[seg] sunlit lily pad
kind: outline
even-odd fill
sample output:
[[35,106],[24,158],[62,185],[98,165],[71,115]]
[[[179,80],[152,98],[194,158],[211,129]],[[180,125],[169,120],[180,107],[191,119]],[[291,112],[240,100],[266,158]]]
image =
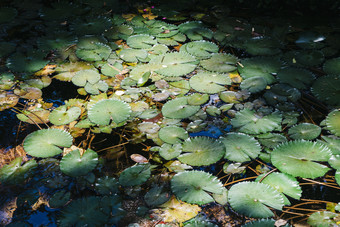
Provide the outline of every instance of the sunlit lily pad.
[[121,50],[119,53],[119,57],[125,61],[127,62],[136,63],[140,61],[145,62],[148,56],[148,55],[147,51],[143,49],[137,49],[128,48]]
[[[281,193],[282,193],[291,197],[297,200],[299,200],[302,194],[302,190],[300,186],[298,181],[292,176],[284,173],[279,173],[275,172],[266,176],[263,174],[259,175],[257,179],[256,177],[256,182],[260,181],[261,179],[261,183],[267,184],[271,186]],[[283,195],[283,197],[285,201],[285,205],[290,205],[290,203],[288,199]]]
[[111,49],[108,45],[101,43],[97,42],[99,43],[92,43],[92,45],[87,47],[88,48],[78,48],[76,52],[77,57],[85,61],[99,61],[108,59],[108,58],[112,51]]
[[93,66],[87,63],[83,62],[68,62],[70,63],[65,63],[60,65],[56,67],[56,75],[53,77],[55,78],[62,81],[71,81],[72,77],[79,71],[93,68]]
[[148,179],[151,175],[151,166],[148,164],[140,164],[133,166],[126,169],[121,173],[119,179],[119,183],[123,186],[134,186],[139,185],[147,181]]
[[320,135],[321,131],[321,129],[319,126],[309,123],[301,123],[299,124],[294,126],[290,128],[289,127],[288,133],[289,137],[296,140],[298,139],[311,140],[316,138]]
[[200,61],[200,65],[207,70],[216,72],[225,73],[233,71],[237,69],[236,64],[238,62],[238,58],[233,55],[229,54],[220,53],[216,53],[211,56],[211,58],[203,60]]
[[177,157],[181,154],[182,150],[182,145],[180,143],[174,144],[169,144],[165,143],[160,147],[159,151],[159,155],[164,158],[164,159],[169,160],[173,159]]
[[187,43],[181,47],[181,52],[183,49],[183,51],[188,53],[200,59],[205,59],[211,57],[213,53],[217,53],[219,49],[217,45],[214,43],[202,40],[198,41],[194,41]]
[[279,129],[281,124],[282,119],[280,113],[278,112],[274,112],[268,115],[264,116],[259,113],[256,113],[255,111],[247,109],[244,109],[236,113],[235,117],[231,120],[232,125],[236,128],[241,132],[251,134],[256,134],[270,132],[276,129]]
[[90,108],[88,112],[88,116],[91,121],[99,125],[109,125],[111,121],[111,119],[114,123],[118,124],[127,120],[130,115],[131,109],[129,105],[123,101],[119,100],[112,99],[108,99],[106,100],[102,100],[96,103],[92,106]]
[[57,129],[43,129],[34,132],[30,134],[25,138],[23,146],[26,152],[30,155],[37,157],[51,157],[59,154],[63,151],[59,147],[71,147],[73,138],[68,132]]
[[201,136],[190,138],[183,142],[182,147],[182,154],[176,158],[182,162],[194,166],[205,166],[216,163],[218,161],[224,156],[225,152],[225,147],[223,143],[217,140],[207,137]]
[[87,149],[81,156],[79,149],[74,149],[76,150],[73,150],[62,158],[60,162],[60,170],[67,175],[72,177],[76,177],[85,175],[92,171],[96,166],[98,163],[98,153],[90,149]]
[[189,95],[187,101],[188,99],[188,104],[191,105],[201,105],[205,103],[209,100],[209,95],[207,94],[193,93],[195,94]]
[[69,123],[75,120],[79,117],[81,113],[81,109],[78,107],[74,106],[68,109],[67,108],[65,105],[62,105],[55,109],[50,113],[49,118],[50,122],[55,125],[64,125]]
[[107,83],[105,81],[99,80],[98,82],[93,84],[89,83],[86,83],[85,87],[84,85],[84,88],[87,93],[95,95],[100,94],[100,92],[105,92],[107,91],[109,87]]
[[168,126],[160,129],[158,133],[160,139],[167,143],[172,144],[180,143],[184,140],[188,138],[188,134],[186,130],[180,127],[174,126]]
[[153,36],[141,34],[142,35],[134,35],[129,37],[126,42],[128,43],[126,44],[132,48],[141,49],[149,49],[154,45],[158,42],[157,41]]
[[72,78],[72,82],[77,86],[85,86],[88,81],[90,83],[93,84],[97,83],[100,79],[100,75],[99,72],[95,69],[88,69],[86,70],[82,70],[77,72]]
[[214,201],[213,197],[207,193],[211,193],[222,194],[223,192],[223,186],[221,182],[214,176],[210,174],[203,171],[184,171],[186,172],[179,173],[174,176],[171,181],[171,190],[179,199],[183,201],[200,205],[206,204]]
[[336,109],[337,110],[334,110],[327,115],[326,120],[327,129],[331,131],[331,133],[332,133],[337,136],[340,136],[340,110]]
[[233,161],[240,162],[244,162],[252,160],[250,159],[254,159],[260,154],[261,150],[261,147],[259,143],[252,137],[248,135],[241,133],[232,133],[234,132],[229,133],[220,139],[223,143],[225,147],[226,151],[224,158]]
[[268,207],[275,208],[273,209],[281,210],[284,204],[284,201],[282,196],[279,192],[269,185],[256,182],[242,182],[234,185],[229,189],[228,196],[229,203],[232,208],[237,212],[241,214],[249,217],[260,218],[265,218],[274,216],[274,214]]
[[200,106],[197,106],[189,105],[186,97],[181,97],[169,101],[163,106],[162,111],[163,116],[170,118],[179,119],[186,118],[191,116],[198,112],[198,111],[200,108]]
[[34,172],[33,170],[38,166],[37,162],[33,159],[30,160],[26,162],[22,165],[22,157],[18,157],[12,161],[8,164],[3,166],[0,170],[0,181],[3,185],[6,184],[22,184],[24,180],[33,174]]
[[190,86],[194,89],[200,92],[205,93],[211,94],[218,93],[222,91],[227,90],[226,89],[225,85],[229,85],[231,84],[231,80],[229,76],[224,74],[215,73],[209,72],[200,72],[190,78],[189,83],[190,81]]
[[261,134],[257,136],[258,141],[264,146],[269,148],[273,148],[280,144],[281,143],[287,142],[287,138],[283,135],[275,133],[268,133],[266,134]]
[[340,219],[340,217],[338,213],[336,213],[328,211],[319,211],[314,213],[308,217],[307,223],[312,226],[324,227],[331,226],[337,226]]
[[320,143],[324,144],[331,149],[332,153],[333,154],[335,155],[340,154],[340,138],[332,136],[322,136],[320,137],[324,140],[316,140]]
[[322,144],[315,142],[299,140],[300,141],[292,141],[284,143],[276,147],[271,153],[271,158],[272,164],[276,167],[282,172],[287,173],[295,177],[314,178],[323,176],[329,169],[328,167],[317,162],[328,161],[331,156],[331,151],[329,148]]

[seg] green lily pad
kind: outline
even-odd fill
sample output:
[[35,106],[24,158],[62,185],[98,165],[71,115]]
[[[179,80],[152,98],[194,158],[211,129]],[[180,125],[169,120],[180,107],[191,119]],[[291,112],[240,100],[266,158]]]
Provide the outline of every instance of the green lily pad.
[[142,184],[148,180],[151,175],[151,166],[148,164],[139,164],[134,166],[133,166],[126,169],[120,174],[119,179],[119,183],[123,186],[134,186]]
[[333,75],[340,75],[340,57],[336,57],[338,58],[333,58],[326,61],[323,66],[323,70],[328,74]]
[[215,73],[209,72],[200,72],[190,78],[189,82],[191,87],[197,91],[204,93],[212,94],[221,92],[225,90],[227,90],[226,89],[225,85],[229,85],[231,84],[231,80],[229,76],[224,74]]
[[323,52],[319,50],[303,50],[305,51],[300,51],[295,54],[295,57],[297,64],[301,64],[308,67],[317,66],[323,63],[323,62],[325,58]]
[[295,140],[302,139],[307,140],[311,140],[316,138],[320,135],[321,131],[321,129],[319,126],[309,123],[301,123],[299,124],[294,126],[290,128],[289,127],[288,133],[289,137]]
[[230,54],[220,53],[214,53],[216,54],[212,54],[211,58],[203,60],[200,61],[200,65],[205,69],[211,71],[223,73],[231,72],[237,69],[236,64],[238,62],[238,58],[235,56]]
[[318,140],[316,141],[325,145],[331,149],[332,153],[333,154],[335,155],[340,154],[340,138],[332,136],[322,136],[320,137],[324,140]]
[[327,104],[334,106],[340,106],[340,99],[338,98],[340,94],[340,75],[326,75],[328,76],[323,76],[316,79],[313,85],[311,90],[314,95],[320,100],[326,103]]
[[96,103],[92,106],[90,108],[88,111],[88,116],[91,122],[93,122],[99,125],[109,125],[111,121],[111,119],[114,123],[118,124],[123,122],[129,118],[131,111],[131,109],[129,105],[125,102],[120,100],[111,99],[107,99],[105,100],[101,100]]
[[268,115],[264,116],[252,110],[247,109],[243,109],[235,114],[235,118],[231,119],[231,124],[241,132],[251,134],[257,134],[270,132],[276,129],[279,129],[281,124],[282,118],[279,112],[274,112]]
[[104,81],[100,80],[96,83],[92,84],[88,82],[84,87],[84,88],[87,93],[95,95],[100,94],[100,92],[105,92],[107,91],[109,87],[107,83]]
[[245,162],[257,158],[261,151],[261,147],[257,140],[250,136],[242,133],[232,133],[234,132],[230,133],[220,139],[224,145],[225,147],[226,152],[224,158],[232,161],[241,162]]
[[49,60],[45,60],[44,57],[45,57],[43,53],[37,53],[32,51],[32,52],[27,53],[27,55],[23,54],[24,53],[17,52],[11,55],[7,60],[7,64],[6,64],[9,69],[16,72],[23,72],[32,73],[37,71],[45,67],[49,62]]
[[100,75],[98,71],[95,69],[89,69],[85,70],[82,70],[77,72],[72,78],[72,83],[78,86],[84,87],[86,84],[88,82],[92,84],[93,84],[97,83],[100,79]]
[[281,43],[278,40],[266,37],[262,37],[264,38],[254,38],[247,40],[246,41],[243,45],[244,48],[249,54],[254,55],[275,55],[280,53],[281,52],[280,47],[281,47]]
[[340,155],[332,155],[329,160],[330,161],[328,161],[332,168],[337,169],[335,170],[340,170]]
[[37,167],[37,163],[33,158],[22,165],[22,157],[18,157],[12,161],[8,164],[3,166],[0,170],[0,181],[3,185],[8,184],[20,184],[24,182],[24,180],[31,176],[34,172],[33,170]]
[[106,176],[98,178],[95,184],[95,190],[102,195],[113,195],[119,191],[119,184],[117,179],[113,177]]
[[142,49],[137,49],[128,48],[121,50],[119,53],[119,57],[125,61],[127,62],[136,63],[140,61],[144,62],[147,61],[148,54],[146,50]]
[[320,211],[314,213],[308,217],[307,223],[312,226],[323,227],[336,226],[338,225],[339,215],[339,214],[333,212],[327,211]]
[[56,129],[43,129],[34,132],[30,134],[25,138],[23,146],[25,151],[30,155],[36,157],[40,157],[44,158],[47,157],[51,157],[62,153],[62,149],[59,147],[71,147],[73,138],[68,132],[62,130]]
[[118,62],[113,62],[115,63],[108,63],[104,64],[101,68],[101,73],[106,76],[113,77],[118,74],[120,74],[123,70],[124,68],[122,64]]
[[213,197],[209,193],[223,194],[223,186],[221,182],[214,176],[210,174],[203,171],[185,171],[175,175],[171,180],[171,189],[174,194],[181,200],[190,203],[201,205],[209,203],[214,201]]
[[64,190],[60,190],[53,194],[49,200],[48,205],[49,203],[49,207],[53,209],[58,208],[63,206],[70,200],[71,194],[69,191]]
[[278,72],[277,76],[278,80],[282,83],[285,83],[290,85],[293,87],[300,89],[305,89],[314,81],[315,77],[310,71],[303,69],[291,67],[287,67],[287,68],[282,69]]
[[267,81],[262,77],[257,76],[255,77],[247,78],[241,82],[240,87],[243,90],[247,90],[251,93],[257,93],[265,89],[267,85]]
[[92,171],[96,166],[98,163],[98,156],[97,152],[93,151],[94,150],[88,149],[86,150],[83,155],[81,155],[79,149],[75,149],[77,150],[73,150],[69,153],[63,157],[60,163],[60,168],[62,172],[69,176],[76,177],[85,175]]
[[163,105],[162,112],[163,116],[168,117],[166,118],[180,119],[187,118],[197,113],[200,108],[200,106],[197,106],[189,105],[186,97],[180,97],[169,101]]
[[144,199],[147,205],[153,207],[163,204],[169,200],[170,198],[170,194],[167,189],[167,188],[161,185],[160,186],[156,185],[155,185],[145,194]]
[[180,52],[174,52],[172,53],[168,53],[156,57],[151,60],[150,63],[156,64],[161,66],[160,68],[156,70],[156,72],[164,76],[169,77],[173,77],[185,75],[191,72],[196,68],[197,64],[195,57],[192,56],[186,53]]
[[198,41],[194,41],[187,43],[182,46],[180,50],[188,53],[200,59],[205,59],[210,57],[215,53],[217,53],[219,49],[217,45],[214,43],[202,40]]
[[76,56],[85,61],[99,61],[108,59],[109,55],[111,54],[112,50],[109,46],[103,43],[98,43],[92,43],[91,46],[87,46],[87,48],[78,48],[76,51]]
[[173,159],[177,157],[181,154],[182,150],[182,144],[179,143],[175,144],[169,144],[165,143],[160,147],[159,151],[159,155],[164,158],[164,159],[169,160]]
[[129,47],[139,49],[148,49],[153,48],[151,47],[157,43],[157,41],[153,36],[142,34],[139,35],[135,35],[131,36],[130,35],[126,42]]
[[322,144],[315,142],[299,140],[300,141],[292,141],[284,143],[276,147],[271,153],[271,158],[272,164],[282,172],[289,174],[296,177],[313,178],[320,177],[324,175],[330,168],[317,162],[328,161],[331,156],[331,151],[329,148]]
[[181,143],[181,142],[189,137],[187,131],[184,129],[180,127],[174,126],[168,126],[160,129],[158,133],[159,138],[165,142],[171,144]]
[[[274,227],[275,225],[276,220],[272,219],[259,219],[261,220],[257,220],[249,222],[244,225],[241,226],[243,227]],[[287,224],[282,227],[291,227],[289,226],[291,225]]]
[[282,143],[287,142],[287,138],[283,135],[275,133],[269,133],[265,134],[257,135],[257,138],[258,140],[261,144],[262,145],[269,148],[274,148],[278,145]]
[[225,152],[225,147],[223,143],[219,141],[208,137],[200,136],[198,137],[189,138],[183,142],[182,147],[182,151],[181,155],[177,157],[180,162],[194,166],[206,166],[217,162],[224,156]]
[[337,136],[340,136],[340,110],[336,109],[329,113],[326,118],[326,123],[327,129],[331,131],[331,133]]
[[234,185],[229,189],[228,196],[229,204],[236,212],[249,217],[258,218],[266,218],[274,216],[274,214],[268,207],[275,208],[273,209],[281,210],[284,204],[283,196],[276,190],[272,187],[266,184],[255,182],[242,182]]
[[208,101],[210,96],[207,94],[205,94],[195,93],[187,97],[188,104],[191,105],[201,105],[207,102]]
[[63,81],[67,81],[70,82],[75,74],[79,71],[93,68],[93,66],[87,63],[83,62],[78,62],[71,62],[62,64],[57,66],[55,70],[56,70],[56,74],[53,78]]
[[68,109],[67,108],[65,105],[62,105],[55,109],[50,113],[49,118],[50,122],[55,125],[65,125],[71,122],[76,120],[80,115],[81,113],[81,109],[78,107],[74,106]]
[[[277,190],[279,192],[289,196],[297,200],[301,199],[302,191],[298,181],[292,176],[284,173],[279,173],[275,172],[265,176],[265,174],[262,174],[257,177],[255,181],[258,182],[262,179],[261,183],[267,184],[271,186]],[[285,205],[290,205],[290,203],[288,199],[284,196],[283,197],[285,201]]]
[[181,33],[177,33],[177,34],[170,37],[163,38],[159,37],[157,37],[157,39],[158,43],[163,44],[169,46],[175,46],[179,45],[179,42],[185,42],[186,38],[186,36],[185,35]]

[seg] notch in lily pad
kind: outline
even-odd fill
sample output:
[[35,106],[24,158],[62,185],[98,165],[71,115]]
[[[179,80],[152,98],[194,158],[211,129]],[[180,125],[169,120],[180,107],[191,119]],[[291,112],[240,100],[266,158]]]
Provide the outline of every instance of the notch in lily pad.
[[98,163],[98,154],[94,151],[90,149],[88,149],[81,155],[79,149],[74,149],[76,150],[73,150],[63,157],[60,163],[60,168],[62,172],[69,176],[76,177],[85,175],[92,171]]
[[71,135],[67,132],[59,129],[43,129],[34,132],[30,134],[25,138],[23,146],[25,151],[30,155],[36,157],[43,157],[41,158],[51,157],[59,154],[63,151],[60,147],[71,147],[73,139]]

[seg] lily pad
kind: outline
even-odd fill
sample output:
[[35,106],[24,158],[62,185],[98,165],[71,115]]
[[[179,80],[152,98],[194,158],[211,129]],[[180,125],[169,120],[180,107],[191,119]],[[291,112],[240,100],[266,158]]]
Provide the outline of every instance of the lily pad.
[[312,226],[325,227],[334,226],[338,225],[338,222],[340,218],[338,213],[336,213],[328,211],[318,211],[320,212],[316,212],[309,216],[307,223]]
[[333,75],[340,75],[340,57],[336,58],[333,58],[326,61],[323,66],[323,70],[328,74]]
[[280,113],[278,112],[274,112],[268,115],[263,116],[263,115],[252,110],[247,109],[243,109],[235,114],[235,118],[231,119],[231,124],[241,132],[251,134],[257,134],[270,132],[276,129],[279,129],[281,124],[282,119]]
[[261,151],[261,147],[257,140],[250,136],[242,133],[234,133],[233,132],[229,133],[220,139],[224,145],[226,150],[226,152],[224,158],[233,161],[240,162],[244,162],[249,161],[252,159],[254,159],[259,155]]
[[206,94],[195,93],[187,97],[188,103],[190,105],[201,105],[205,103],[209,100],[209,96],[210,95]]
[[111,121],[111,119],[114,123],[118,124],[123,122],[129,118],[131,110],[130,106],[126,103],[124,101],[112,99],[106,99],[108,100],[103,100],[99,101],[89,108],[88,113],[89,120],[99,125],[109,125]]
[[50,113],[49,118],[50,122],[55,125],[65,125],[71,122],[76,120],[80,115],[81,113],[81,109],[78,107],[74,106],[68,109],[67,108],[65,105],[62,105],[55,109]]
[[95,190],[102,195],[113,195],[119,191],[118,186],[119,188],[119,184],[117,179],[113,177],[106,176],[98,178],[95,184]]
[[323,76],[316,79],[313,85],[311,90],[314,95],[320,100],[326,103],[327,104],[334,106],[340,106],[340,99],[338,98],[340,94],[340,75],[326,75],[328,76]]
[[167,189],[167,188],[161,185],[160,186],[156,185],[155,185],[145,194],[144,199],[147,205],[152,207],[157,206],[163,204],[169,200],[170,198],[170,194]]
[[180,127],[174,126],[168,126],[160,129],[158,133],[160,139],[167,143],[172,144],[180,143],[184,140],[188,138],[188,134],[186,130]]
[[0,170],[0,181],[3,185],[8,184],[22,184],[24,181],[26,179],[34,173],[33,169],[34,170],[37,166],[37,162],[33,159],[30,160],[26,162],[22,165],[22,157],[18,157],[12,161],[8,164],[3,166]]
[[133,166],[126,169],[121,173],[119,179],[119,183],[123,186],[134,186],[142,184],[148,180],[151,175],[151,166],[148,164],[139,164],[134,166]]
[[92,84],[93,84],[97,83],[100,79],[100,75],[98,71],[95,69],[88,69],[86,70],[82,70],[77,72],[72,78],[72,82],[77,86],[79,86],[84,87],[86,84],[88,82]]
[[95,42],[96,43],[92,43],[91,46],[87,46],[87,48],[78,48],[76,52],[77,57],[85,61],[99,61],[108,59],[109,55],[111,54],[112,50],[109,46],[103,43]]
[[70,63],[65,63],[60,65],[56,67],[56,75],[52,78],[55,78],[62,81],[66,81],[70,82],[72,79],[72,78],[78,71],[85,70],[93,68],[93,66],[87,63],[83,62],[68,62]]
[[326,118],[326,123],[327,129],[331,131],[331,133],[337,136],[340,136],[340,110],[336,109],[329,113]]
[[292,141],[284,143],[276,147],[271,153],[271,158],[272,164],[282,172],[289,174],[296,177],[313,178],[320,177],[324,175],[329,169],[328,167],[318,162],[328,161],[331,156],[331,150],[324,145],[317,142],[306,141],[302,140]]
[[68,132],[62,130],[56,129],[43,129],[34,132],[30,134],[25,138],[23,146],[25,151],[30,155],[37,157],[51,157],[62,153],[62,149],[59,147],[71,147],[73,138]]
[[197,113],[200,108],[200,106],[196,106],[190,105],[188,103],[187,97],[180,97],[169,101],[163,105],[162,112],[163,116],[170,118],[176,119],[180,119],[187,118]]
[[60,162],[60,170],[64,173],[69,176],[75,177],[82,176],[87,174],[95,168],[98,163],[98,154],[94,151],[90,149],[87,149],[81,156],[79,149],[75,149],[70,152],[64,156]]
[[223,143],[219,141],[212,138],[201,136],[196,136],[198,137],[189,138],[183,142],[182,147],[182,154],[177,157],[180,162],[194,166],[205,166],[216,163],[218,161],[224,156],[225,152],[225,147]]
[[173,159],[177,157],[181,154],[182,150],[182,145],[180,143],[174,144],[169,144],[165,143],[160,147],[159,151],[159,155],[164,158],[164,159],[169,160]]
[[175,175],[171,180],[171,189],[174,194],[181,200],[187,202],[200,205],[206,204],[214,201],[213,197],[209,193],[223,194],[223,186],[221,182],[214,176],[210,174],[203,171],[185,171]]
[[187,43],[182,46],[180,50],[188,53],[200,59],[205,59],[211,57],[213,53],[217,53],[219,49],[217,45],[214,43],[202,40],[198,41],[194,41]]
[[129,47],[139,49],[148,49],[153,48],[151,47],[157,43],[157,41],[153,36],[142,34],[139,35],[135,35],[131,36],[130,35],[126,42]]
[[251,93],[257,93],[265,89],[267,85],[267,80],[266,82],[265,78],[256,76],[256,77],[247,78],[241,82],[240,87],[243,90],[247,90]]
[[199,92],[211,94],[218,93],[223,91],[226,90],[226,89],[225,85],[229,85],[231,84],[231,80],[229,76],[227,75],[217,73],[207,72],[200,72],[190,78],[189,82],[191,87]]
[[236,64],[238,62],[238,58],[236,56],[229,54],[220,53],[216,53],[212,55],[211,58],[203,60],[200,61],[200,65],[207,70],[216,72],[225,73],[233,71],[237,69]]
[[310,71],[303,69],[291,67],[287,67],[279,71],[277,75],[278,80],[282,83],[285,83],[290,85],[293,87],[300,89],[305,89],[312,83],[315,78],[315,77]]
[[295,140],[302,139],[307,140],[311,140],[316,138],[320,135],[321,131],[321,129],[319,126],[309,123],[301,123],[299,124],[294,126],[290,128],[289,127],[288,133],[289,137]]
[[228,194],[228,198],[230,206],[237,212],[241,214],[249,217],[258,218],[266,218],[274,216],[274,214],[268,207],[275,208],[273,209],[281,210],[284,204],[284,201],[282,196],[279,192],[269,185],[256,182],[242,182],[234,185],[229,189]]
[[146,50],[142,49],[137,49],[128,48],[121,50],[119,53],[119,57],[125,61],[127,62],[136,63],[140,61],[145,62],[143,61],[147,61],[148,54]]

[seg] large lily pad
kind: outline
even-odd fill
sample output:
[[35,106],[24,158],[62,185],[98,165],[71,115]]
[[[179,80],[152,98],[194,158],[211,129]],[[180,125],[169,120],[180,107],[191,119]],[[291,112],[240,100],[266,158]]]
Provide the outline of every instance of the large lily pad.
[[76,150],[73,150],[63,157],[60,163],[60,167],[61,171],[67,175],[74,177],[82,176],[87,174],[95,168],[95,167],[98,163],[98,154],[94,151],[90,149],[87,149],[81,156],[79,149],[74,149]]
[[244,162],[252,160],[250,159],[254,159],[260,154],[261,150],[261,147],[259,143],[252,137],[248,135],[241,133],[235,133],[231,132],[226,135],[227,136],[220,138],[223,143],[226,149],[225,158],[229,160],[239,162]]
[[119,57],[125,61],[128,62],[136,63],[140,61],[145,62],[143,61],[147,61],[148,54],[146,50],[142,49],[137,49],[128,48],[121,50],[119,53]]
[[221,182],[214,176],[210,174],[203,171],[185,171],[180,173],[179,173],[174,176],[171,181],[171,187],[172,191],[179,199],[183,201],[200,205],[206,204],[214,201],[213,197],[207,193],[211,193],[222,194],[223,192],[223,186]]
[[141,34],[142,35],[134,35],[129,37],[126,42],[128,43],[126,44],[132,48],[141,49],[149,49],[154,45],[158,42],[157,41],[153,36]]
[[78,107],[74,106],[68,109],[67,109],[66,105],[62,105],[55,109],[50,113],[49,118],[50,122],[55,125],[64,125],[69,123],[75,120],[79,117],[81,113],[81,109]]
[[269,185],[256,182],[242,182],[234,185],[229,189],[228,196],[229,203],[232,208],[237,212],[241,214],[245,215],[249,217],[260,218],[266,218],[274,216],[274,213],[266,206],[279,210],[281,210],[284,204],[284,200],[282,196],[279,192]]
[[214,43],[202,40],[198,41],[195,41],[184,44],[181,48],[181,52],[182,51],[186,52],[200,59],[205,59],[211,57],[213,53],[217,53],[219,49],[217,45]]
[[183,142],[182,147],[182,154],[176,158],[182,162],[194,166],[205,166],[216,163],[218,161],[224,156],[225,152],[225,147],[223,143],[219,141],[212,138],[201,136],[189,138]]
[[285,83],[290,85],[293,87],[300,89],[305,89],[312,83],[315,78],[315,76],[309,71],[304,69],[291,67],[287,67],[279,71],[277,75],[278,80],[282,83]]
[[196,106],[190,105],[188,103],[187,97],[181,97],[169,101],[165,104],[163,105],[162,112],[163,116],[170,118],[179,119],[181,119],[189,117],[197,113],[200,108],[200,106]]
[[300,141],[292,141],[284,143],[278,146],[273,150],[271,154],[271,158],[272,164],[276,167],[282,172],[287,173],[295,177],[314,178],[323,176],[330,168],[318,162],[323,162],[328,161],[331,156],[331,150],[324,145],[317,142],[298,140]]
[[200,61],[200,65],[207,70],[217,72],[224,73],[233,71],[237,69],[236,64],[238,62],[238,58],[236,56],[229,54],[220,53],[216,53],[212,55],[211,58],[203,60]]
[[289,127],[288,133],[289,137],[296,140],[298,139],[311,140],[316,138],[320,135],[321,131],[321,129],[319,126],[309,123],[301,123],[299,124],[294,126],[290,128]]
[[186,130],[180,127],[174,126],[168,126],[160,129],[158,133],[159,138],[165,142],[171,144],[181,143],[184,140],[188,138],[188,134]]
[[106,99],[108,100],[103,100],[99,101],[89,108],[88,113],[89,120],[99,125],[109,125],[111,121],[111,119],[114,123],[118,124],[123,122],[128,119],[130,115],[131,109],[129,105],[123,101],[119,100],[111,99]]
[[334,110],[327,115],[326,120],[327,130],[328,128],[331,132],[332,133],[337,136],[340,136],[340,110],[336,110],[338,109]]
[[326,75],[328,76],[323,76],[316,79],[313,85],[311,90],[314,95],[320,100],[326,103],[327,104],[335,106],[340,106],[340,99],[338,98],[340,95],[340,75]]
[[227,75],[217,73],[207,72],[200,72],[190,78],[190,86],[197,91],[204,93],[212,94],[221,92],[222,91],[226,90],[226,89],[225,85],[229,85],[231,84],[231,80],[229,76]]
[[25,138],[23,146],[25,151],[30,155],[37,157],[51,157],[60,154],[63,150],[59,147],[71,147],[73,138],[68,132],[62,130],[56,129],[43,129],[34,132],[30,134]]
[[243,109],[235,114],[235,116],[231,121],[232,125],[236,128],[241,132],[251,134],[257,134],[269,132],[280,128],[282,118],[281,117],[280,113],[276,112],[274,112],[268,115],[264,116],[259,113],[256,113],[255,111],[247,109]]

